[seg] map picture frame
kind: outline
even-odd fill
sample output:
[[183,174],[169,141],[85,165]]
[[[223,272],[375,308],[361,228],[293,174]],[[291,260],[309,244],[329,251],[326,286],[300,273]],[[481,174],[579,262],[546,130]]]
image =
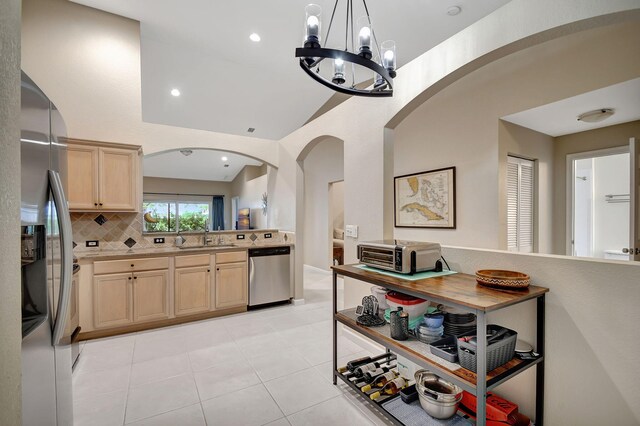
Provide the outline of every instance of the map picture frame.
[[398,228],[425,228],[456,229],[456,170],[455,166],[415,173],[394,177],[394,226]]

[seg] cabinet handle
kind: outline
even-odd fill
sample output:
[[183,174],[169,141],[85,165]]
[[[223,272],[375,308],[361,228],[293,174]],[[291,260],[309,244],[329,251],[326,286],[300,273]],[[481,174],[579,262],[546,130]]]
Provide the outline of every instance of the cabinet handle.
[[210,269],[208,269],[207,272],[210,272]]
[[104,204],[100,203],[98,204],[101,206]]
[[131,264],[131,267],[134,267],[134,264]]
[[137,276],[132,277],[135,279],[133,280],[137,280]]
[[127,279],[131,280],[133,278],[131,276]]
[[94,203],[94,206],[98,206],[98,203]]
[[217,271],[221,270],[219,269],[221,268],[216,268]]

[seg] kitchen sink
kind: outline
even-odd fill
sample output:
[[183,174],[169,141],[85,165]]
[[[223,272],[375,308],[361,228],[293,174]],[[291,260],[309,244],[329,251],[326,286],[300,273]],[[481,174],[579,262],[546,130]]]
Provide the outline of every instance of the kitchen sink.
[[187,246],[179,246],[179,249],[185,250],[192,249],[201,249],[205,248],[212,249],[220,249],[236,247],[236,245],[234,244],[223,244],[219,245],[213,244],[208,245]]

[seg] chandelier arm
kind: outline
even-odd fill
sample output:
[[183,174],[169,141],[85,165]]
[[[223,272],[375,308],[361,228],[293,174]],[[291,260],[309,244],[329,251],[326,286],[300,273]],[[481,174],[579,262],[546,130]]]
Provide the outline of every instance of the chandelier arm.
[[325,45],[328,45],[328,41],[331,28],[334,18],[337,6],[339,0],[336,0],[334,4],[334,6],[331,17],[330,21],[325,38]]
[[[349,18],[348,20],[349,12],[350,0],[347,0],[346,5],[347,6],[346,11],[346,17],[345,22],[346,26],[345,31],[345,51],[348,51],[348,44],[349,24]],[[353,30],[353,25],[352,27],[352,32]]]
[[[351,2],[350,14],[351,24],[351,37],[352,49],[355,53],[356,47],[355,49],[354,32],[353,10],[353,3]],[[355,86],[355,66],[352,62],[351,66],[352,76],[352,87]]]

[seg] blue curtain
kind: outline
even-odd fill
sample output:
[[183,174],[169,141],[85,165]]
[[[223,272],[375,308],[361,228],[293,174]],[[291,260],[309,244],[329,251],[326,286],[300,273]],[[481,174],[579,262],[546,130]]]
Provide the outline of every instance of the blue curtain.
[[223,230],[225,229],[224,220],[224,196],[213,196],[212,209],[213,209],[212,214],[212,226],[211,230],[216,230],[220,229]]

